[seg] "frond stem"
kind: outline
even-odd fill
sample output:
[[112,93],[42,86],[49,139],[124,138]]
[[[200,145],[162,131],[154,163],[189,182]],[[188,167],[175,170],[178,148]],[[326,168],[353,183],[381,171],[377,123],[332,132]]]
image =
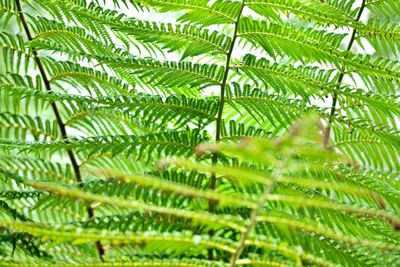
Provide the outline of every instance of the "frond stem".
[[[328,149],[329,148],[329,144],[331,132],[331,124],[333,121],[334,115],[336,111],[336,108],[338,95],[337,91],[333,93],[331,110],[328,121],[328,124],[324,132],[324,148]],[[352,34],[350,38],[350,40],[346,49],[346,51],[350,51],[354,43],[357,32],[357,29],[353,29]],[[355,20],[358,23],[360,19],[366,5],[366,0],[363,0],[360,7],[359,11]],[[340,75],[339,75],[337,84],[337,88],[338,90],[340,86],[343,81],[345,75],[345,71],[346,70],[342,69]]]
[[[226,59],[225,69],[220,89],[220,98],[217,117],[216,120],[216,128],[215,141],[218,142],[221,138],[222,119],[225,101],[225,91],[228,79],[228,76],[230,68],[230,64],[234,47],[235,47],[235,43],[237,36],[238,27],[243,10],[245,6],[245,0],[242,0],[241,6],[238,15],[237,19],[235,20],[232,40],[227,54]],[[215,173],[212,173],[210,182],[209,189],[215,190],[216,186],[216,182],[217,178]],[[215,211],[217,203],[214,201],[210,201],[208,206],[208,210],[211,214]],[[212,164],[215,165],[218,160],[218,154],[214,153],[212,156]],[[213,253],[210,248],[208,251],[208,259],[213,261]],[[212,236],[214,234],[213,230],[210,230],[208,234]]]
[[216,124],[216,131],[215,140],[219,142],[221,134],[222,118],[224,108],[225,98],[225,91],[227,83],[229,71],[230,71],[230,64],[234,47],[235,47],[235,42],[238,36],[237,32],[239,23],[245,4],[245,0],[243,0],[242,3],[237,20],[235,22],[234,26],[234,30],[232,40],[226,59],[225,69],[224,74],[221,85],[220,92],[220,104],[217,117]]
[[[47,92],[49,93],[53,93],[52,89],[43,64],[40,58],[36,49],[33,47],[31,48],[34,60],[38,68]],[[61,133],[61,135],[64,140],[68,140],[68,135],[66,131],[66,127],[63,121],[59,110],[55,102],[51,102],[51,106]],[[15,0],[16,5],[20,20],[23,27],[25,33],[29,41],[33,41],[33,37],[30,30],[24,14],[22,8],[20,0]],[[75,154],[70,148],[67,152],[76,177],[77,184],[82,184],[82,176]],[[99,256],[102,261],[105,252],[103,246],[99,241],[96,244]],[[89,205],[87,209],[88,217],[90,218],[94,217],[94,212],[93,208]]]

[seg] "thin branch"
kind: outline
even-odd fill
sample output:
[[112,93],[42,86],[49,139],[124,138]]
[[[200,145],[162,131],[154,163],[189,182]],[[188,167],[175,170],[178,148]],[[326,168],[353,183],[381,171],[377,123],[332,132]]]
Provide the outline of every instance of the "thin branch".
[[[229,50],[227,54],[226,60],[225,69],[220,89],[219,107],[216,122],[216,128],[215,141],[218,142],[221,138],[222,119],[225,101],[225,92],[228,79],[228,75],[230,70],[230,64],[234,47],[235,47],[235,43],[237,36],[238,27],[240,20],[245,4],[245,0],[242,1],[238,16],[234,24],[234,30],[232,39]],[[210,182],[209,189],[215,190],[217,181],[216,174],[212,173]],[[210,201],[208,207],[208,211],[212,213],[215,212],[216,207],[217,203],[214,201]],[[216,164],[218,161],[218,154],[214,153],[212,156],[212,164]],[[210,248],[208,251],[208,259],[213,261],[213,253]],[[213,230],[210,230],[208,234],[212,236],[214,234]]]
[[[333,120],[333,117],[336,111],[336,108],[338,95],[337,91],[335,91],[333,96],[332,101],[331,111],[329,116],[328,125],[325,129],[324,134],[324,148],[328,149],[329,148],[329,144],[331,131],[331,124]],[[350,51],[354,43],[357,32],[357,29],[353,29],[348,46],[347,45],[346,51]],[[366,0],[363,0],[358,13],[355,22],[359,22],[363,12],[366,5]],[[337,86],[336,90],[339,90],[339,88],[343,81],[345,73],[345,69],[342,69],[338,79]]]
[[[41,60],[35,48],[31,48],[34,60],[38,68],[47,92],[49,93],[53,93],[50,82],[47,76],[45,69]],[[58,108],[55,102],[51,102],[51,106],[61,133],[62,138],[68,142],[68,135],[66,131],[66,126],[62,119]],[[19,16],[21,22],[25,33],[29,41],[33,41],[33,38],[23,12],[20,0],[15,0],[15,1]],[[75,154],[70,148],[67,152],[73,169],[76,177],[76,181],[81,187],[82,181],[82,177],[78,163]],[[102,261],[105,252],[102,244],[101,244],[99,240],[96,244],[99,256]],[[87,208],[88,217],[93,219],[94,215],[94,210],[89,204]]]

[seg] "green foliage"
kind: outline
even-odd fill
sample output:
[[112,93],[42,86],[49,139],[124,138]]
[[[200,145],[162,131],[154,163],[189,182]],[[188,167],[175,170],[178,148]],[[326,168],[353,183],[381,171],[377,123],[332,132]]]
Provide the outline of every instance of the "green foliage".
[[243,266],[400,266],[400,150],[399,56],[400,52],[400,6],[398,0],[216,0],[117,0],[109,1],[87,0],[0,0],[0,229],[0,266]]

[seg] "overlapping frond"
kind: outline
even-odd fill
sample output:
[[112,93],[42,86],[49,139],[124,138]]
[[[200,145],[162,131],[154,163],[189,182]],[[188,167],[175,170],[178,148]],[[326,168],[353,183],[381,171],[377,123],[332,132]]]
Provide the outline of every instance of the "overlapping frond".
[[[256,182],[264,185],[256,190],[249,188],[248,194],[259,194],[255,201],[264,195],[267,203],[252,209],[258,212],[255,220],[250,222],[255,227],[253,235],[248,235],[249,240],[244,243],[250,249],[245,249],[242,253],[252,253],[251,245],[263,247],[263,241],[267,244],[273,240],[280,240],[286,244],[285,248],[290,249],[290,245],[303,247],[300,253],[312,256],[310,258],[304,257],[304,261],[311,263],[315,260],[321,264],[325,261],[328,265],[353,266],[362,266],[371,260],[363,256],[366,250],[370,250],[371,255],[376,253],[376,249],[391,250],[398,250],[397,244],[392,235],[393,227],[397,229],[398,220],[389,214],[379,215],[383,210],[384,196],[375,195],[371,188],[352,187],[345,183],[346,175],[355,173],[339,172],[331,169],[327,163],[327,158],[331,157],[321,148],[315,147],[315,154],[308,160],[306,154],[314,146],[308,140],[304,140],[301,136],[310,136],[309,131],[315,131],[312,127],[304,125],[307,131],[297,127],[293,132],[294,137],[277,139],[274,143],[263,141],[252,149],[253,142],[261,142],[248,140],[236,146],[223,144],[200,147],[198,152],[202,154],[206,151],[222,151],[245,161],[253,154],[256,164],[271,166],[282,169],[276,170],[266,169],[242,168],[230,171],[232,167],[207,166],[183,160],[171,160],[169,163],[176,167],[196,170],[202,172],[216,172],[223,179],[231,180],[240,183],[247,178],[247,183]],[[314,169],[305,166],[309,160],[324,160],[324,165],[316,165]],[[389,253],[384,255],[377,253],[393,264],[397,264],[397,259]],[[363,236],[383,236],[375,240],[363,240]],[[349,256],[337,256],[342,253],[351,255],[352,261],[341,261]],[[326,245],[330,246],[341,247],[342,251],[337,251],[333,248],[322,248]],[[376,264],[382,264],[382,258],[374,258]],[[369,229],[369,225],[375,225],[382,224],[379,228]],[[303,233],[299,235],[288,234],[293,231],[299,231]],[[341,212],[353,214],[345,219]],[[306,142],[296,148],[296,142]],[[330,209],[329,215],[325,214],[325,209]],[[293,164],[297,167],[288,167],[287,164]],[[271,244],[270,250],[277,249]],[[367,231],[379,231],[372,234]],[[324,173],[330,177],[328,181]],[[258,240],[250,240],[256,236]],[[329,221],[323,218],[329,216]],[[275,151],[275,146],[280,152]],[[294,142],[292,138],[299,140]],[[293,206],[297,198],[298,202]],[[357,202],[358,207],[353,204]]]

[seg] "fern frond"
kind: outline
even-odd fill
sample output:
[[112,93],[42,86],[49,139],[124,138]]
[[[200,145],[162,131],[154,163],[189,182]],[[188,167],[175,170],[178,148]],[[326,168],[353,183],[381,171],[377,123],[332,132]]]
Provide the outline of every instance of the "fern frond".
[[[340,104],[340,108],[345,112],[349,120],[357,120],[362,118],[366,123],[368,119],[371,123],[373,122],[377,125],[386,125],[395,129],[397,128],[396,123],[396,118],[400,115],[399,111],[398,96],[386,96],[384,97],[380,94],[373,92],[366,92],[363,90],[352,90],[348,88],[341,88],[338,97]],[[358,109],[361,105],[365,109]]]
[[[227,92],[227,103],[240,112],[241,108],[242,108],[254,117],[259,121],[267,120],[276,127],[279,125],[287,125],[296,119],[299,113],[295,113],[307,110],[307,108],[302,100],[290,100],[286,98],[284,99],[277,96],[271,95],[266,92],[259,89],[253,89],[249,86],[239,87],[241,86],[235,83],[234,82],[232,90]],[[292,106],[298,107],[297,111],[289,108]]]
[[298,28],[287,25],[276,24],[265,22],[256,21],[248,18],[244,18],[239,25],[238,34],[239,36],[248,40],[255,46],[261,46],[269,55],[275,59],[279,56],[282,57],[286,55],[290,56],[292,59],[302,61],[308,58],[320,63],[325,63],[328,61],[336,61],[330,56],[334,56],[328,52],[337,49],[342,40],[344,35],[335,34],[324,31],[317,31],[310,28]]
[[366,39],[373,47],[379,55],[389,57],[392,55],[397,56],[399,55],[400,45],[400,29],[396,23],[385,22],[378,19],[370,19],[366,28],[364,29],[359,29],[360,36]]
[[[103,97],[94,97],[53,93],[52,94],[5,84],[0,86],[0,91],[6,92],[19,99],[24,99],[35,102],[39,105],[48,101],[60,103],[64,109],[64,115],[67,119],[65,124],[78,129],[85,129],[87,134],[107,135],[116,134],[142,134],[148,132],[152,132],[154,125],[158,125],[158,128],[167,127],[167,122],[173,123],[176,129],[183,127],[190,123],[197,127],[209,124],[214,120],[217,110],[218,104],[215,98],[204,99],[188,98],[183,95],[172,95],[166,98],[143,94],[132,96],[119,95]],[[91,120],[96,117],[99,118],[95,121]],[[118,118],[117,122],[111,118]],[[101,124],[101,128],[96,127]],[[128,127],[128,131],[123,127]]]
[[166,61],[162,62],[151,59],[134,58],[130,59],[124,59],[120,58],[116,60],[104,57],[101,61],[113,67],[118,67],[122,68],[129,73],[137,75],[142,79],[155,85],[161,85],[174,88],[175,87],[183,87],[185,86],[205,88],[214,85],[218,85],[221,83],[224,70],[223,68],[217,65],[205,64],[193,64],[190,62],[178,62],[180,63]]
[[396,148],[398,144],[398,133],[397,131],[392,134],[381,131],[378,128],[370,130],[358,130],[355,128],[348,134],[346,134],[337,130],[334,130],[335,134],[335,145],[341,150],[346,151],[347,155],[357,162],[360,161],[363,165],[372,167],[373,168],[380,168],[384,170],[390,169],[391,170],[397,170],[399,167],[399,154]]
[[174,216],[190,219],[194,222],[205,223],[211,226],[213,225],[226,226],[239,231],[243,231],[240,221],[234,220],[228,216],[224,217],[210,214],[205,212],[204,213],[194,212],[173,208],[163,207],[132,200],[126,200],[114,197],[108,197],[85,192],[81,190],[69,188],[47,183],[42,183],[34,181],[28,181],[27,184],[38,189],[45,190],[58,195],[65,196],[76,199],[82,199],[88,202],[97,202],[127,208],[145,210],[162,214],[168,214]]
[[194,249],[196,245],[200,248],[203,247],[214,247],[229,252],[233,251],[228,242],[223,242],[223,239],[192,235],[189,233],[166,233],[160,236],[155,233],[149,232],[140,234],[136,233],[120,235],[110,235],[110,233],[79,229],[75,229],[72,227],[59,227],[49,227],[45,225],[39,225],[15,222],[11,225],[2,224],[18,231],[26,232],[35,236],[39,236],[43,239],[54,239],[61,242],[73,241],[74,244],[79,244],[91,242],[98,240],[108,241],[113,245],[117,245],[133,243],[139,244],[144,243],[149,247],[161,249],[168,247],[175,250],[181,251],[190,248]]
[[55,121],[44,121],[39,117],[31,117],[27,115],[22,116],[17,114],[9,113],[0,113],[0,134],[1,138],[14,139],[27,140],[31,139],[44,141],[47,140],[55,140],[61,136],[58,129],[57,125]]
[[386,19],[393,19],[398,18],[398,11],[400,10],[400,6],[398,2],[394,0],[368,0],[366,4],[366,7],[377,16]]
[[100,44],[98,40],[94,37],[90,35],[82,28],[74,26],[67,26],[59,22],[40,17],[35,20],[34,25],[34,33],[35,31],[34,41],[32,44],[34,47],[36,41],[41,41],[57,45],[55,46],[66,47],[75,50],[81,53],[97,54],[102,55],[110,55],[112,54],[109,49],[106,48],[106,45],[112,47],[112,44]]
[[1,1],[0,2],[0,20],[2,23],[0,24],[2,29],[4,30],[9,24],[10,20],[14,19],[13,18],[18,16],[18,13],[14,2],[10,1],[3,0]]
[[223,127],[221,131],[221,140],[226,141],[230,140],[232,141],[236,141],[241,139],[245,137],[267,137],[270,133],[261,128],[257,128],[252,126],[247,128],[244,124],[240,123],[236,123],[236,121],[235,120],[231,120],[227,123],[223,122]]
[[192,57],[207,53],[218,54],[218,53],[227,54],[231,42],[230,38],[215,31],[212,32],[208,30],[200,31],[197,27],[185,24],[182,25],[178,24],[176,25],[143,21],[130,21],[124,25],[113,27],[114,29],[131,34],[137,39],[143,42],[162,45],[162,49],[168,49],[168,52],[177,51],[182,51],[182,59],[188,57]]
[[122,173],[117,171],[113,171],[109,170],[103,171],[95,171],[95,173],[101,173],[106,176],[111,177],[117,177],[123,181],[142,185],[143,186],[150,186],[148,187],[159,189],[167,192],[171,192],[192,197],[202,198],[210,200],[216,201],[223,206],[226,204],[235,205],[242,205],[248,207],[252,207],[255,205],[251,201],[247,201],[244,199],[240,199],[240,197],[232,195],[226,195],[218,193],[212,191],[208,191],[198,190],[188,186],[182,185],[178,183],[174,183],[159,179],[155,177],[149,177],[137,175],[131,175]]
[[[177,153],[183,155],[189,155],[193,153],[193,149],[199,144],[207,140],[207,134],[202,136],[197,134],[197,130],[193,131],[169,132],[145,135],[141,136],[104,136],[74,139],[62,141],[44,142],[26,142],[22,141],[10,142],[4,139],[0,141],[0,145],[5,149],[20,149],[20,151],[33,152],[42,152],[48,155],[60,150],[76,149],[78,153],[82,152],[86,153],[89,157],[96,154],[112,153],[113,156],[123,152],[127,155],[135,154],[139,158],[144,157],[148,160],[152,159],[148,151],[158,151],[159,155],[167,155],[173,153]],[[146,150],[147,157],[144,155]]]
[[48,71],[49,77],[49,82],[62,89],[66,83],[74,87],[75,90],[80,91],[86,90],[82,94],[87,94],[101,96],[110,96],[118,94],[122,94],[129,95],[133,90],[132,86],[115,77],[111,76],[104,72],[98,71],[66,61],[62,62],[54,62],[52,59],[44,58],[43,63]]
[[256,0],[247,2],[246,3],[249,7],[264,17],[280,21],[279,12],[289,12],[298,16],[304,20],[313,20],[315,23],[325,25],[333,25],[337,27],[353,25],[355,12],[352,8],[355,0],[347,1],[342,1],[332,0],[322,2],[320,1],[309,1],[281,0]]
[[179,11],[186,10],[190,12],[188,12],[178,18],[178,21],[185,22],[200,24],[207,26],[217,24],[225,24],[232,23],[237,16],[240,10],[240,3],[236,1],[222,1],[220,0],[216,1],[210,6],[208,0],[192,0],[188,1],[178,0],[170,0],[166,1],[154,0],[135,0],[135,2],[141,3],[150,7],[156,7],[160,12],[175,11]]
[[21,35],[12,35],[6,32],[0,32],[0,56],[4,59],[1,63],[2,68],[2,72],[12,72],[19,73],[17,72],[27,73],[29,68],[33,66],[31,60],[33,56],[31,52],[27,49],[25,45],[25,41]]
[[244,57],[241,64],[233,65],[233,67],[244,72],[256,83],[259,81],[263,82],[268,89],[270,88],[277,91],[279,94],[287,94],[289,90],[293,94],[302,96],[304,99],[308,99],[310,95],[322,93],[320,91],[333,86],[332,77],[334,73],[334,70],[323,70],[316,67],[302,67],[294,68],[284,65],[273,63],[264,58],[257,59],[257,58],[247,53]]
[[53,180],[62,181],[66,183],[73,181],[73,177],[72,170],[70,164],[64,164],[59,162],[51,161],[47,161],[42,159],[38,159],[27,157],[14,156],[0,156],[0,165],[2,169],[12,172],[16,172],[28,177],[35,177],[35,179],[46,180]]

